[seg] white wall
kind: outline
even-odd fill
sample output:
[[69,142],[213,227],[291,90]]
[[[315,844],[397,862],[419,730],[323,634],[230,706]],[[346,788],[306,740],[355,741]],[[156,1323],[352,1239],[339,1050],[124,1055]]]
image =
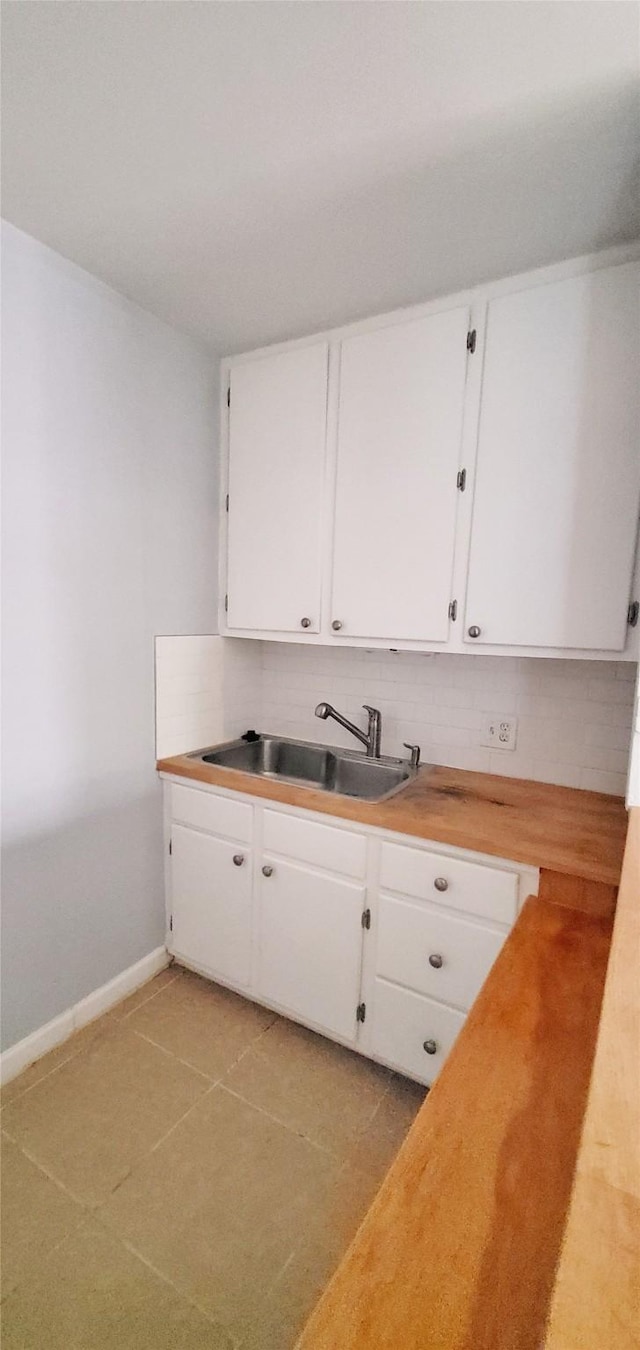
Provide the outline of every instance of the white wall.
[[[367,701],[383,711],[382,753],[407,756],[402,742],[420,743],[423,761],[624,795],[631,734],[636,667],[633,663],[599,662],[374,651],[266,643],[263,649],[261,730],[354,747],[357,743],[334,722],[315,719],[314,708],[321,699],[331,702],[357,724],[367,726],[362,704]],[[483,724],[492,713],[518,717],[518,737],[515,751],[498,751],[480,746]]]
[[200,348],[9,225],[3,229],[3,456],[4,716],[3,747],[4,865],[3,884],[3,1045],[12,1044],[149,952],[164,940],[160,789],[154,771],[154,634],[212,631],[216,625],[215,364]]

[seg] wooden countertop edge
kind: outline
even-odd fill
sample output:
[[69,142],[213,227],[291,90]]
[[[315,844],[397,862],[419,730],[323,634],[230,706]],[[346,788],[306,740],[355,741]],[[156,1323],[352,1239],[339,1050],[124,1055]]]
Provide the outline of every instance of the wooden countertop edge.
[[210,765],[183,755],[157,761],[157,771],[347,821],[506,859],[586,881],[618,886],[626,831],[626,812],[622,799],[583,790],[435,766],[423,766],[415,780],[399,794],[377,804],[332,795],[310,788],[277,782]]
[[356,1237],[316,1307],[298,1343],[297,1350],[477,1350],[541,1350],[569,1201],[593,1058],[611,931],[610,920],[530,897],[503,948],[432,1091],[427,1098]]
[[638,965],[640,953],[640,806],[631,811],[596,1052],[569,1213],[552,1302],[545,1350],[628,1350],[640,1346],[640,983]]

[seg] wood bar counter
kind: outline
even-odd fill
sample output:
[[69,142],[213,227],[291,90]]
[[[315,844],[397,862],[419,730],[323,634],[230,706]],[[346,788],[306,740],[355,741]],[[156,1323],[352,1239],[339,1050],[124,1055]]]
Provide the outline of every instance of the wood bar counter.
[[299,1350],[541,1350],[569,1202],[595,1047],[611,934],[611,919],[554,903],[550,886],[546,898],[530,898],[498,958],[449,1057],[355,1239],[311,1317],[298,1344]]

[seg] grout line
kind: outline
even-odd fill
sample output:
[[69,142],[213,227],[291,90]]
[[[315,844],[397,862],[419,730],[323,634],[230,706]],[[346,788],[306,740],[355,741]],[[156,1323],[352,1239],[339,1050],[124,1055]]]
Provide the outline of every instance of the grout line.
[[266,1291],[265,1300],[269,1300],[274,1292],[276,1291],[278,1286],[285,1275],[287,1270],[293,1261],[296,1255],[301,1248],[301,1244],[292,1250],[279,1271]]
[[220,1086],[220,1080],[211,1081],[209,1086],[170,1128],[156,1142],[149,1151],[147,1156],[151,1156],[171,1135],[186,1119],[213,1091],[216,1087]]
[[[45,1264],[56,1251],[67,1241],[81,1230],[87,1224],[91,1217],[91,1213],[83,1209],[76,1224],[66,1233],[61,1237],[43,1254],[42,1259]],[[0,1305],[5,1306],[15,1293],[31,1280],[33,1281],[33,1276],[25,1274],[24,1278],[19,1280],[7,1293],[1,1296]],[[37,1282],[37,1274],[34,1281]]]
[[160,1269],[132,1243],[101,1223],[102,1230],[110,1236],[115,1242],[123,1247],[129,1254],[134,1256],[149,1270],[192,1308],[199,1313],[213,1326],[227,1336],[232,1350],[240,1350],[240,1343],[224,1324],[214,1319],[211,1313],[207,1310],[188,1293]]
[[[2,1106],[0,1114],[6,1111],[25,1096],[71,1061],[84,1052],[80,1049],[69,1052],[71,1053],[46,1072],[34,1082],[19,1091]],[[36,1060],[22,1072],[27,1073],[38,1061]],[[16,1079],[10,1081],[17,1082],[21,1075],[18,1075]]]
[[[147,1006],[150,1002],[157,998],[179,978],[179,972],[176,966],[171,979],[164,981],[162,985],[133,1007],[123,1016],[117,1019],[122,1024],[126,1023],[136,1013],[143,1007]],[[132,998],[141,990],[138,990],[127,996],[120,1002],[125,1002],[128,998]],[[116,1015],[116,1011],[119,1005],[116,1003],[111,1011]],[[165,971],[172,969],[171,963],[169,966],[165,967]],[[158,978],[156,974],[149,983]]]
[[81,1198],[63,1182],[19,1140],[3,1127],[2,1132],[9,1141],[13,1143],[32,1164],[67,1196],[82,1208],[87,1215],[93,1214],[93,1209],[89,1202]]
[[264,1108],[251,1101],[235,1090],[229,1087],[224,1081],[220,1081],[217,1085],[220,1089],[278,1125],[282,1127],[295,1137],[303,1140],[321,1153],[342,1164],[341,1156],[324,1145],[318,1143],[302,1131],[295,1128],[279,1117],[271,1113]]
[[[0,1114],[73,1060],[88,1052],[95,1042],[90,1039],[84,1044],[74,1049],[72,1043],[75,1037],[81,1035],[90,1026],[96,1027],[100,1022],[108,1020],[114,1024],[113,1029],[123,1026],[137,1011],[155,998],[178,978],[178,969],[172,979],[164,983],[162,987],[151,994],[123,1017],[118,1017],[116,1011],[120,1004],[115,1004],[81,1027],[74,1030],[64,1043],[46,1053],[51,1054],[67,1045],[69,1049],[69,1053],[32,1083],[17,1092],[0,1109]],[[36,1060],[22,1071],[24,1075],[40,1061]],[[124,997],[121,1003],[132,997],[137,991]],[[18,1075],[14,1082],[18,1082],[22,1075]],[[154,975],[150,983],[158,977]]]
[[155,1040],[147,1034],[132,1028],[133,1032],[137,1037],[161,1051],[164,1055],[174,1060],[190,1070],[197,1075],[202,1078],[211,1085],[219,1080],[214,1080],[207,1074],[188,1061],[182,1058]]

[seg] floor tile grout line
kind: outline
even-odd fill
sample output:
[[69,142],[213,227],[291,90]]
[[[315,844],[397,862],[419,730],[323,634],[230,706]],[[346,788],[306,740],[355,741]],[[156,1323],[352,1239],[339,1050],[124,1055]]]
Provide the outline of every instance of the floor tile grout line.
[[[90,1212],[83,1207],[77,1222],[44,1253],[42,1257],[43,1262],[46,1263],[55,1252],[67,1241],[73,1236],[77,1235],[80,1229],[87,1224],[88,1220],[92,1217]],[[20,1291],[25,1283],[29,1282],[30,1276],[26,1274],[23,1278],[18,1280],[16,1284],[7,1294],[3,1294],[0,1300],[0,1306],[5,1305],[19,1289]]]
[[[44,1073],[33,1083],[19,1091],[1,1108],[0,1112],[8,1108],[62,1068],[72,1060],[88,1052],[92,1045],[91,1041],[75,1050],[71,1049],[71,1043],[75,1035],[80,1035],[88,1026],[94,1026],[106,1018],[112,1018],[117,1025],[124,1025],[141,1007],[145,1006],[159,995],[178,978],[178,970],[175,976],[151,994],[122,1018],[118,1018],[116,1010],[121,1003],[132,997],[139,991],[134,991],[87,1023],[82,1027],[74,1029],[66,1040],[60,1043],[61,1047],[68,1044],[71,1052],[57,1064]],[[22,1070],[22,1074],[26,1073],[40,1061],[36,1059]],[[54,1053],[58,1047],[54,1047],[47,1054]],[[158,977],[153,976],[152,981]],[[21,1073],[16,1078],[21,1078]]]
[[[40,1077],[33,1083],[19,1091],[2,1106],[2,1113],[7,1110],[19,1100],[23,1098],[45,1081],[74,1059],[78,1058],[90,1047],[86,1046],[78,1049],[69,1053],[66,1057]],[[39,1061],[35,1060],[21,1072],[26,1073]],[[70,1041],[76,1033],[75,1030],[68,1039]],[[46,1053],[53,1053],[52,1050]],[[21,1076],[17,1074],[17,1079]],[[5,1086],[9,1087],[9,1083]]]
[[[126,1022],[144,1007],[161,995],[165,990],[173,985],[179,977],[179,972],[177,968],[170,979],[164,981],[160,987],[143,999],[127,1012],[124,1016],[119,1019],[122,1023]],[[134,991],[133,993],[125,997],[122,1002],[134,997],[138,991]],[[172,969],[172,966],[167,966],[162,973]],[[116,1004],[113,1011],[120,1005]],[[154,975],[153,980],[159,977]]]
[[292,1263],[302,1244],[293,1248],[289,1255],[269,1286],[266,1292],[265,1301],[269,1300],[285,1275],[287,1270]]
[[289,1133],[295,1137],[303,1140],[319,1152],[340,1163],[342,1162],[340,1155],[333,1150],[315,1141],[302,1131],[295,1128],[279,1117],[271,1113],[226,1084],[223,1079],[216,1086],[249,1107],[285,1129]]
[[88,1216],[94,1212],[94,1208],[85,1200],[81,1198],[74,1192],[52,1172],[21,1142],[7,1131],[5,1127],[2,1127],[2,1132],[9,1141],[14,1144],[27,1159],[34,1166],[63,1192],[69,1198],[81,1207]]
[[233,1350],[240,1350],[240,1343],[222,1322],[218,1321],[203,1306],[156,1266],[133,1244],[101,1223],[102,1231],[110,1235],[112,1239],[131,1255],[135,1256],[149,1270],[192,1308],[198,1312],[213,1326],[227,1337]]
[[220,1086],[220,1080],[211,1081],[209,1087],[197,1098],[183,1114],[165,1133],[151,1148],[146,1156],[149,1157],[159,1149],[174,1132],[216,1088]]
[[219,1080],[213,1080],[210,1075],[199,1069],[190,1062],[182,1058],[147,1034],[138,1030],[135,1027],[131,1029],[136,1036],[160,1051],[166,1056],[171,1058],[202,1078],[211,1085]]

